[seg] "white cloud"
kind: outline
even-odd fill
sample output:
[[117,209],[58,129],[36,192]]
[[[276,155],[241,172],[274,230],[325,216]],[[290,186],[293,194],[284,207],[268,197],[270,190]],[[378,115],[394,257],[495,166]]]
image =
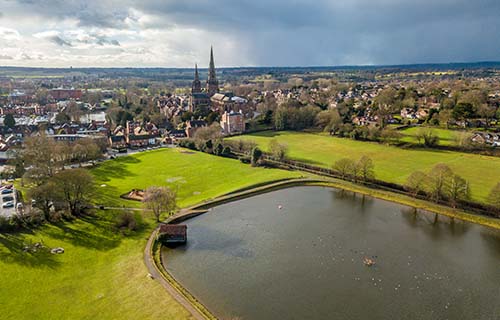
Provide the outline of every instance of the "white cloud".
[[19,33],[16,29],[9,28],[0,26],[0,39],[6,40],[9,41],[16,40],[20,40],[21,38],[21,37]]
[[305,0],[246,0],[242,1],[224,0],[141,0],[101,0],[97,1],[71,0],[0,0],[0,9],[4,13],[0,20],[0,39],[4,48],[0,53],[10,57],[8,64],[32,66],[145,66],[190,67],[197,61],[202,67],[208,63],[208,52],[210,45],[214,45],[217,66],[260,65],[299,65],[384,64],[486,60],[497,60],[500,55],[500,21],[496,16],[500,10],[500,2],[496,0],[335,0],[318,0],[313,2]]

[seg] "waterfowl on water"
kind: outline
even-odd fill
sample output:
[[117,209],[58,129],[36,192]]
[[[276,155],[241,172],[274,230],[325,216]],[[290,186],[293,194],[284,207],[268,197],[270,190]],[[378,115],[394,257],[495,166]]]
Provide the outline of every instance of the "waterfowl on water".
[[365,257],[363,260],[363,263],[367,266],[373,266],[375,263],[375,261],[369,258]]

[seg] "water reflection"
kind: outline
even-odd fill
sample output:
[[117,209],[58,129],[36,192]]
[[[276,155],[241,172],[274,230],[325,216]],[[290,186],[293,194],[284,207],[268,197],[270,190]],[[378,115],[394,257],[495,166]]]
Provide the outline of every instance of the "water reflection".
[[359,212],[364,213],[368,211],[373,204],[374,198],[366,195],[350,191],[338,189],[329,189],[335,202],[339,202],[339,201],[346,205],[359,209]]
[[[188,244],[181,250],[168,251],[166,268],[191,292],[221,318],[230,318],[236,314],[248,319],[386,319],[388,314],[395,319],[493,319],[497,312],[500,275],[500,232],[428,212],[350,192],[317,187],[297,187],[261,195],[213,208],[212,212],[188,221]],[[365,257],[374,259],[375,265],[370,267],[363,263]],[[277,204],[284,204],[283,209],[277,209]]]
[[472,225],[461,220],[441,215],[412,207],[403,207],[400,211],[404,221],[412,228],[420,228],[433,237],[433,238],[438,239],[443,236],[451,235],[454,236],[461,236],[465,234]]
[[489,229],[485,229],[480,232],[482,240],[486,244],[487,248],[491,250],[491,253],[495,255],[496,257],[500,258],[500,234],[497,230],[491,229],[487,228]]

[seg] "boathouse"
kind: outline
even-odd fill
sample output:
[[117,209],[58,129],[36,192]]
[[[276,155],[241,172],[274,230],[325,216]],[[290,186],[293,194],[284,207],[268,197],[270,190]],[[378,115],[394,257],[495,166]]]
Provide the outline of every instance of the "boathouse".
[[183,224],[161,224],[158,234],[157,239],[164,244],[185,243],[187,240],[187,226]]

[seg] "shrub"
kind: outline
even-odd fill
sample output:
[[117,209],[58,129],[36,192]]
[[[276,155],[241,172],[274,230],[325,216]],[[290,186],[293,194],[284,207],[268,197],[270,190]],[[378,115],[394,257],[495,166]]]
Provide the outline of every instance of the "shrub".
[[17,230],[19,227],[14,220],[15,219],[11,219],[1,216],[0,217],[0,232],[11,232]]
[[286,155],[288,151],[288,147],[284,144],[280,144],[276,139],[272,139],[269,143],[269,150],[273,158],[274,158],[279,161],[283,161],[286,157]]
[[223,155],[224,145],[223,147],[222,143],[218,142],[215,145],[214,149],[213,147],[213,153],[216,155]]
[[251,165],[254,166],[258,166],[259,163],[262,156],[262,151],[257,147],[256,147],[252,150],[251,159]]
[[226,157],[230,156],[232,152],[231,153],[231,148],[229,146],[225,146],[222,151],[221,154],[221,155]]
[[187,148],[193,150],[197,150],[196,145],[193,139],[183,139],[179,141],[179,146],[182,147]]
[[247,156],[240,156],[239,159],[242,163],[249,164],[251,163],[251,158]]
[[423,143],[424,146],[429,147],[434,147],[438,145],[439,143],[439,138],[432,129],[426,129],[422,128],[424,129],[420,129],[416,136],[417,140],[418,139],[419,143]]
[[127,212],[120,213],[117,217],[115,225],[118,229],[122,230],[126,230],[133,231],[137,229],[138,225],[135,215],[131,212],[127,211]]

